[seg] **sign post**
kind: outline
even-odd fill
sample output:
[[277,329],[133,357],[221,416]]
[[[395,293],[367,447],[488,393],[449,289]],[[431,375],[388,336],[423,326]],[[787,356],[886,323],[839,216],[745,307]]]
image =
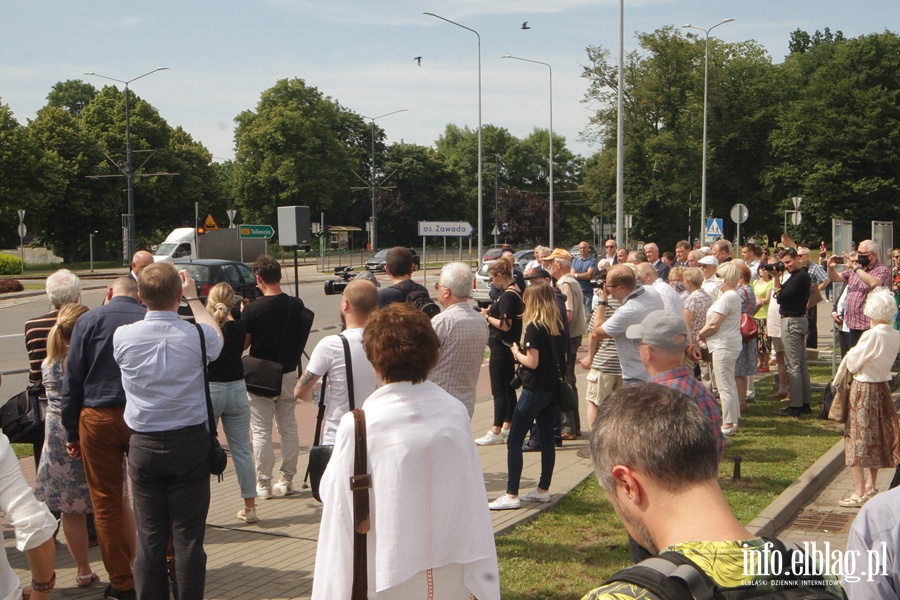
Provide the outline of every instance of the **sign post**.
[[27,229],[24,223],[24,217],[27,212],[23,209],[17,210],[19,218],[18,233],[20,237],[21,272],[22,276],[25,273],[24,268],[25,261],[24,260],[24,238],[27,233]]
[[717,218],[708,218],[706,227],[705,238],[712,238],[719,239],[723,237],[723,219]]
[[273,227],[269,225],[262,225],[256,224],[254,225],[244,224],[239,225],[239,237],[245,239],[271,239],[274,235],[275,232]]
[[740,249],[740,225],[748,219],[749,211],[745,205],[738,203],[733,206],[730,212],[731,219],[737,226],[737,245]]

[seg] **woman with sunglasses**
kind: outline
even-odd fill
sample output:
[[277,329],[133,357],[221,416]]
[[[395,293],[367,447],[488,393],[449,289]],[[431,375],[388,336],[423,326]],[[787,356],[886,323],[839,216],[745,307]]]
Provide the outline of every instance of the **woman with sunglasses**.
[[505,444],[517,399],[515,390],[511,384],[515,371],[515,361],[509,351],[510,346],[521,339],[524,307],[521,290],[513,281],[513,259],[508,256],[503,256],[488,267],[490,282],[502,292],[489,307],[481,311],[489,326],[489,337],[488,346],[490,351],[489,370],[494,407],[494,416],[492,428],[482,437],[475,440],[477,445],[496,445]]

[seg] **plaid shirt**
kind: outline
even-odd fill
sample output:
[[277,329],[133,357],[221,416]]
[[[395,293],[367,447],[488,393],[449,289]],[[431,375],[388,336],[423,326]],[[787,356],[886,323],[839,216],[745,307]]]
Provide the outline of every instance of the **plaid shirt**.
[[691,371],[684,367],[680,367],[673,370],[660,373],[649,378],[647,383],[655,383],[681,391],[689,397],[694,399],[703,413],[711,422],[715,436],[720,459],[723,453],[724,441],[721,430],[722,422],[721,412],[712,393],[696,379]]
[[[868,330],[870,326],[870,319],[864,315],[863,310],[867,296],[870,290],[869,286],[851,269],[845,269],[841,274],[845,281],[847,286],[845,304],[844,321],[848,328],[855,330]],[[890,286],[891,272],[886,266],[876,259],[862,270],[869,274],[880,279],[883,286]]]
[[819,265],[815,263],[809,262],[807,268],[809,274],[812,280],[817,286],[820,285],[829,279],[827,274],[825,270]]

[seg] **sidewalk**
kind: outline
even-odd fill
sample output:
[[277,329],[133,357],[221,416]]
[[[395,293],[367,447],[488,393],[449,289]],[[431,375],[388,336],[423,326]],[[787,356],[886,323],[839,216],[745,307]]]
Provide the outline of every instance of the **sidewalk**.
[[[260,521],[248,526],[234,517],[242,505],[238,485],[233,470],[230,466],[222,483],[210,482],[212,491],[205,542],[208,559],[205,597],[209,599],[281,599],[310,598],[321,507],[306,489],[292,496],[258,501],[257,510]],[[577,441],[567,442],[558,450],[553,478],[553,501],[547,504],[533,503],[517,510],[491,512],[495,533],[501,533],[532,518],[553,506],[592,472],[590,460],[577,458],[576,451],[587,443],[585,435]],[[74,564],[64,544],[57,543],[57,585],[54,597],[72,599],[96,599],[101,597],[108,580],[98,548],[90,549],[91,564],[103,583],[96,583],[86,590],[76,589]],[[505,492],[507,472],[506,445],[478,446],[484,472],[486,490],[485,503]],[[472,421],[473,439],[482,435],[491,425],[493,410],[485,365],[479,383],[479,398]],[[27,584],[30,580],[24,555],[15,549],[13,533],[4,521],[4,539],[8,558],[17,575]],[[313,403],[299,403],[296,412],[300,428],[300,442],[311,443],[316,413]],[[540,453],[525,453],[521,488],[526,491],[536,485],[540,469]],[[34,467],[32,457],[20,461],[29,483],[34,482]],[[297,469],[303,472],[307,463],[308,446],[302,449]],[[586,372],[579,369],[578,386],[583,393]],[[587,422],[582,400],[582,421]]]

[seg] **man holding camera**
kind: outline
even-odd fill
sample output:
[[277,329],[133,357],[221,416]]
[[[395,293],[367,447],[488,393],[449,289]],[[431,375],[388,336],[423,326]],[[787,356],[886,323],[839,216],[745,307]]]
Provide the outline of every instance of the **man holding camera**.
[[846,307],[844,313],[844,321],[850,330],[850,347],[855,346],[864,331],[870,329],[870,319],[864,315],[863,310],[869,291],[879,286],[889,286],[891,277],[890,269],[880,262],[878,258],[878,246],[871,240],[864,240],[858,244],[856,263],[848,266],[840,273],[836,272],[835,265],[844,263],[845,258],[833,256],[828,259],[828,276],[832,282],[844,282],[846,286]]
[[[557,280],[557,286],[566,298],[565,302],[566,310],[565,314],[569,329],[569,350],[565,376],[568,381],[575,391],[577,396],[578,392],[575,383],[574,367],[578,349],[581,344],[583,335],[586,329],[585,306],[590,306],[593,290],[589,281],[579,282],[572,274],[572,256],[567,250],[557,247],[544,263],[548,265],[550,275]],[[567,440],[575,440],[580,434],[580,417],[577,410],[562,414],[562,439]],[[586,283],[590,293],[586,300],[583,294],[581,283]]]
[[810,413],[811,389],[807,360],[806,341],[809,325],[807,319],[807,306],[810,295],[811,279],[806,269],[801,266],[797,252],[794,248],[787,248],[779,255],[784,268],[775,263],[774,293],[778,301],[782,327],[781,336],[787,373],[790,398],[789,406],[776,415],[798,417],[804,413]]

